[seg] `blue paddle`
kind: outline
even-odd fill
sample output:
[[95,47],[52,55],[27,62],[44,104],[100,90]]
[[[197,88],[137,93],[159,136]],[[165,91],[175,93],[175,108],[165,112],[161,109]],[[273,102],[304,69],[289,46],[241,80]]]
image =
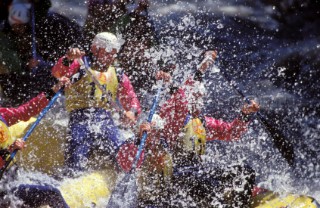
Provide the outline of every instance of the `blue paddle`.
[[[139,147],[131,168],[129,172],[127,173],[126,174],[122,180],[118,182],[111,196],[107,206],[108,208],[127,207],[132,207],[136,204],[137,196],[136,172],[135,170],[136,168],[141,155],[144,148],[147,137],[147,132],[143,132],[143,133]],[[159,100],[161,89],[161,87],[159,87],[156,95],[154,98],[153,102],[147,121],[150,123],[156,110]]]
[[35,23],[35,13],[34,4],[32,1],[31,8],[31,21],[32,37],[32,58],[36,59],[37,58],[36,45],[36,38]]
[[[62,94],[63,90],[64,89],[60,89],[52,98],[51,100],[48,104],[40,113],[36,120],[29,129],[25,135],[22,140],[25,141],[26,141],[33,131],[53,105],[61,94]],[[0,171],[0,181],[4,173],[10,164],[11,162],[14,158],[18,151],[19,150],[14,150],[10,155],[10,156],[6,161],[5,165],[4,166]]]
[[[36,40],[35,19],[35,9],[34,2],[32,2],[31,5],[31,10],[30,8],[31,14],[31,36],[32,34],[31,39],[32,37],[31,46],[32,58],[35,60],[37,60],[38,57],[37,56]],[[37,71],[37,67],[33,67],[35,68],[32,68],[32,72],[35,74]]]

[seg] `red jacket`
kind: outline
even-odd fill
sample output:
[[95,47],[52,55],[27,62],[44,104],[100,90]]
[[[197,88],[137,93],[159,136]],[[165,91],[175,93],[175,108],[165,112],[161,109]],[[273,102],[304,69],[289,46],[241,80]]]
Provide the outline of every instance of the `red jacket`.
[[12,108],[6,108],[0,107],[0,115],[7,124],[9,126],[13,125],[19,122],[20,121],[28,121],[31,117],[35,116],[41,112],[41,111],[48,103],[49,102],[45,95],[45,93],[40,93],[38,96],[32,99],[26,103],[21,105],[20,106],[15,108],[11,107]]
[[[41,93],[36,97],[32,99],[26,103],[21,105],[21,106],[14,108],[13,107],[9,108],[4,108],[0,107],[0,114],[1,118],[8,126],[12,126],[20,121],[25,121],[29,120],[32,116],[35,116],[41,112],[41,111],[48,103],[49,102],[44,93]],[[2,158],[8,153],[10,153],[5,149],[1,149],[0,152],[0,169],[5,164],[5,160]]]
[[[176,93],[172,95],[170,99],[165,102],[161,107],[159,114],[161,118],[165,120],[165,124],[162,133],[163,137],[166,138],[168,144],[172,147],[175,143],[175,141],[180,133],[184,125],[185,119],[189,112],[188,107],[188,97],[185,88],[180,88]],[[239,139],[242,133],[246,131],[247,124],[248,123],[238,118],[237,118],[232,122],[226,122],[211,117],[205,116],[204,119],[205,119],[206,139],[207,141],[216,140],[233,141]],[[187,86],[188,85],[193,83],[187,82]]]
[[[133,87],[128,77],[124,74],[123,74],[121,82],[119,83],[118,96],[120,102],[123,108],[127,111],[132,110],[130,111],[134,111],[138,114],[142,113],[141,112],[141,108],[140,103],[137,97]],[[72,64],[69,67],[62,64],[62,61],[64,57],[62,57],[52,69],[52,73],[54,77],[59,78],[63,76],[69,77],[69,78],[76,73],[77,73],[80,68],[80,63],[76,60],[74,60]]]
[[[188,99],[185,88],[180,88],[177,92],[173,94],[169,100],[168,100],[161,106],[159,114],[161,118],[165,120],[164,127],[161,132],[162,136],[166,139],[167,145],[168,143],[170,149],[174,149],[176,144],[176,140],[181,132],[186,118],[189,113],[188,106]],[[220,140],[231,141],[239,139],[242,133],[246,130],[247,122],[245,122],[240,119],[236,119],[230,123],[215,119],[214,118],[205,116],[206,128],[206,141],[216,140]],[[126,171],[130,170],[132,163],[132,156],[136,155],[137,149],[136,145],[130,144],[126,144],[120,147],[117,157],[118,164]],[[152,164],[163,165],[164,163],[165,153],[159,152],[158,145],[159,140],[153,137],[159,138],[155,134],[146,140],[146,148],[152,151],[148,151],[146,152],[152,154],[152,160],[156,162]],[[193,86],[193,81],[191,80],[187,80],[186,85]],[[141,158],[143,158],[144,153],[143,151]]]

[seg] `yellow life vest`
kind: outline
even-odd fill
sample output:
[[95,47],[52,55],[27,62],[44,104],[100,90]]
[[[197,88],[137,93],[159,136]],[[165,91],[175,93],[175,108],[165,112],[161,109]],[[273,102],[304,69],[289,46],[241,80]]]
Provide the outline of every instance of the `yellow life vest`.
[[13,145],[14,140],[15,139],[11,137],[10,131],[6,123],[0,119],[0,149],[7,149],[12,143]]
[[[205,153],[206,141],[206,131],[204,126],[199,118],[194,118],[187,121],[187,124],[183,127],[182,132],[180,139],[180,145],[178,145],[178,149],[174,150],[173,154],[177,154],[179,151],[178,155],[188,155],[189,152],[195,153],[198,155],[202,155]],[[168,151],[165,161],[164,165],[165,164],[163,172],[165,177],[171,177],[173,170],[173,163],[172,158],[170,153]]]
[[[173,174],[174,158],[177,155],[189,155],[190,152],[196,153],[198,155],[202,155],[205,153],[206,139],[206,131],[204,126],[199,118],[190,119],[190,121],[187,117],[186,125],[183,127],[181,136],[178,140],[179,144],[176,145],[176,149],[172,151],[168,150],[168,145],[164,139],[160,141],[161,145],[159,147],[166,153],[163,158],[163,165],[162,169],[165,182],[166,181],[170,181]],[[147,162],[147,160],[144,161]]]
[[[91,107],[102,108],[106,108],[106,103],[108,102],[108,98],[104,96],[102,92],[99,88],[94,82],[91,76],[86,73],[80,80],[75,83],[68,89],[67,89],[65,93],[66,97],[66,108],[69,112],[73,110]],[[98,80],[102,87],[104,87],[109,94],[113,101],[115,101],[117,96],[117,90],[119,85],[118,81],[115,67],[110,66],[106,72],[101,72],[94,70],[90,69],[90,71],[93,75]]]
[[197,153],[198,155],[202,155],[205,153],[206,139],[206,131],[200,119],[198,118],[193,118],[192,120],[191,118],[183,129],[183,133],[184,133],[182,138],[183,142],[183,148],[187,151],[192,152],[190,151]]

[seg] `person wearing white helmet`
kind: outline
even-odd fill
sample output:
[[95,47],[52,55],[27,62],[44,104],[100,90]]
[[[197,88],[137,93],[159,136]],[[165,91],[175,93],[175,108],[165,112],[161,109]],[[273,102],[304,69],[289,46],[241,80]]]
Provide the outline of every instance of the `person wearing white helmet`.
[[9,6],[8,11],[8,15],[7,22],[8,20],[10,31],[13,33],[9,33],[10,38],[15,42],[19,51],[21,51],[20,54],[24,54],[22,57],[22,60],[26,54],[30,47],[31,37],[30,32],[31,10],[31,3],[20,1],[18,1],[14,0]]
[[16,24],[28,24],[31,19],[30,8],[31,10],[31,5],[30,3],[26,3],[18,2],[14,1],[9,7],[9,11],[8,20],[9,24],[12,26]]
[[[0,84],[4,94],[9,105],[18,105],[36,96],[38,92],[45,90],[52,85],[54,79],[51,75],[51,69],[53,65],[64,53],[69,47],[81,42],[82,36],[80,26],[75,22],[55,12],[49,10],[51,4],[51,0],[9,0],[7,7],[7,16],[1,32],[4,38],[8,39],[5,45],[8,43],[13,52],[7,52],[8,48],[0,47],[0,53],[5,54],[2,58],[0,55],[0,68],[6,73],[0,75]],[[11,67],[14,63],[16,68]]]
[[[141,110],[139,102],[128,77],[115,65],[115,59],[123,41],[111,33],[103,32],[96,35],[92,42],[91,47],[90,61],[91,65],[90,74],[85,72],[81,66],[82,59],[85,53],[78,48],[72,48],[68,50],[65,56],[61,57],[52,70],[52,74],[57,78],[64,76],[70,77],[78,73],[77,79],[72,81],[75,83],[69,88],[65,90],[66,102],[66,108],[70,115],[69,127],[70,129],[70,138],[66,153],[66,165],[73,170],[82,170],[87,169],[87,164],[89,153],[96,149],[103,149],[106,154],[112,158],[114,153],[121,142],[121,138],[118,128],[110,115],[114,107],[108,107],[107,103],[110,101],[114,103],[116,101],[121,104],[122,111],[121,116],[123,123],[127,127],[135,123],[136,119]],[[101,90],[102,86],[110,96],[106,96]],[[101,84],[98,85],[93,80],[95,79]]]

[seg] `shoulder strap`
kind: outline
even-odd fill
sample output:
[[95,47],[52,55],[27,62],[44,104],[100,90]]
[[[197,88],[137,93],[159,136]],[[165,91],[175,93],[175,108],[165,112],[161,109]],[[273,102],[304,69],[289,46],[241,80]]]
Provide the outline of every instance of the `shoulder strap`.
[[[118,66],[113,66],[115,69],[116,74],[119,85],[121,83],[123,78],[124,70]],[[122,109],[123,109],[123,106],[121,104],[120,99],[119,101],[118,96],[116,96],[116,102],[118,106]],[[117,92],[119,88],[118,86],[117,90]],[[117,93],[118,95],[118,92]]]
[[184,127],[187,125],[191,118],[191,114],[189,113],[188,113],[185,119],[183,126]]
[[116,70],[115,69],[116,73],[118,82],[121,83],[123,78],[124,72],[125,71],[121,68],[117,66],[113,66]]
[[202,123],[203,126],[206,130],[206,122],[205,117],[202,112],[201,114],[200,112],[200,115],[198,117]]
[[5,124],[8,126],[8,124],[0,114],[0,120]]

